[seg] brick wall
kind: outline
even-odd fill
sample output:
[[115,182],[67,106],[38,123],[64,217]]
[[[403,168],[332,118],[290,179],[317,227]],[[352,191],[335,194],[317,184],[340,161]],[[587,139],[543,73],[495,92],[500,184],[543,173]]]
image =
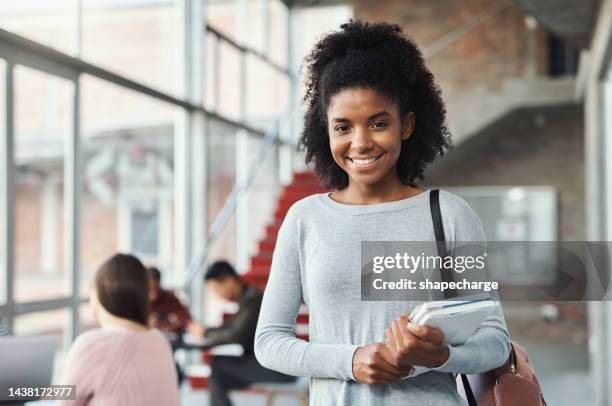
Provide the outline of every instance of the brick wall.
[[[451,104],[455,94],[470,90],[476,86],[483,86],[493,91],[499,88],[503,78],[511,76],[523,76],[526,72],[528,57],[528,41],[529,33],[525,23],[525,14],[517,7],[512,5],[497,14],[426,62],[441,86],[446,100]],[[391,0],[370,1],[364,0],[353,0],[355,18],[370,21],[383,21],[401,24],[407,36],[411,37],[422,49],[478,14],[498,1],[495,0],[466,0],[462,1],[444,0],[427,1],[411,0],[407,1]],[[547,73],[547,60],[546,33],[539,27],[535,35],[538,74]]]

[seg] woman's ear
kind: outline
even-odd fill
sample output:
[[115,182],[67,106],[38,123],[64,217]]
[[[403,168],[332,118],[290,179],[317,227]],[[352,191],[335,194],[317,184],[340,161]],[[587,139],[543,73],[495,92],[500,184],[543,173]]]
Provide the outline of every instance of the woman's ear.
[[402,141],[408,140],[412,134],[413,130],[414,130],[415,120],[415,116],[414,112],[411,111],[404,116],[404,119],[402,123],[402,128],[401,137]]

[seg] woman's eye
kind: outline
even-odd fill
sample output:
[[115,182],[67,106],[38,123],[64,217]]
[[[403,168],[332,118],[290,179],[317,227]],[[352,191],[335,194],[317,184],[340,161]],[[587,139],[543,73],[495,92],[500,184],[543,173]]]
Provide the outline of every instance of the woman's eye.
[[335,131],[340,132],[344,132],[348,131],[349,127],[346,125],[340,125],[336,127],[335,126]]
[[382,129],[387,127],[387,123],[380,121],[376,122],[375,122],[372,127],[376,129]]

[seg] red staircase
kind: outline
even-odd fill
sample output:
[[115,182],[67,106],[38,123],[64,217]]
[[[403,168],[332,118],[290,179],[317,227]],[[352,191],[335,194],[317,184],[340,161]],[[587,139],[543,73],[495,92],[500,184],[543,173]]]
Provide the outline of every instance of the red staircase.
[[[265,235],[258,243],[258,253],[251,258],[249,270],[242,277],[245,282],[264,290],[267,283],[272,262],[272,258],[280,226],[289,209],[295,202],[313,194],[326,192],[325,188],[321,187],[313,172],[299,172],[294,174],[292,183],[284,188],[280,195],[272,222],[266,226]],[[298,338],[308,340],[308,314],[306,306],[302,306],[296,320],[296,334]],[[188,379],[193,389],[204,389],[208,387],[208,378],[203,376],[192,376],[188,375]],[[204,353],[202,359],[205,365],[210,363],[210,353]],[[223,321],[232,316],[226,314]]]
[[243,279],[247,282],[264,290],[270,270],[272,260],[272,256],[281,224],[288,210],[295,202],[313,194],[325,192],[327,190],[320,186],[315,176],[312,172],[300,172],[294,174],[293,182],[282,190],[275,212],[273,221],[266,226],[265,235],[263,239],[258,243],[259,253],[252,257],[249,271],[244,274]]

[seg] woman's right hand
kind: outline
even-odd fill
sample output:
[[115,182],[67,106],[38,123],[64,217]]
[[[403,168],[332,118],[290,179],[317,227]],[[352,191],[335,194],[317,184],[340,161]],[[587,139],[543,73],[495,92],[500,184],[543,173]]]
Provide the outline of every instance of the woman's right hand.
[[393,365],[394,359],[390,351],[384,343],[375,343],[358,348],[353,355],[352,370],[355,378],[358,382],[368,384],[387,384],[409,375],[413,372],[414,368],[411,366],[405,366],[397,367]]

